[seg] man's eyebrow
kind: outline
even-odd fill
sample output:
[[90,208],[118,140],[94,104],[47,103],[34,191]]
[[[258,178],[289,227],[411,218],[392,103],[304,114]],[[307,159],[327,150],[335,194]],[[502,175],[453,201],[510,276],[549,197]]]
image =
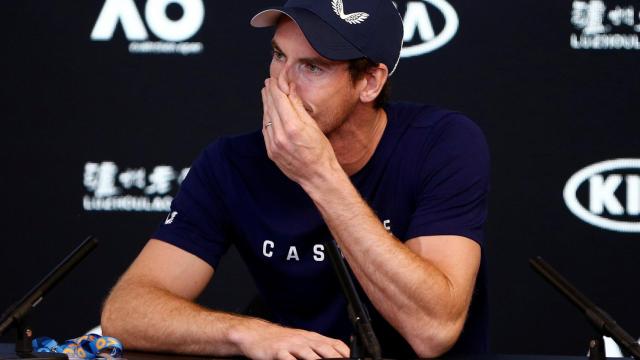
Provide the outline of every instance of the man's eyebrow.
[[276,39],[272,39],[271,44],[273,49],[277,50],[278,52],[282,52],[282,51],[275,40]]
[[[299,60],[303,62],[312,63],[321,65],[328,66],[336,65],[338,62],[330,60],[320,56],[318,56],[314,57],[300,58]],[[280,53],[284,54],[284,53],[280,48],[275,40],[276,39],[272,39],[271,44],[274,50],[278,51]]]
[[338,62],[332,61],[323,57],[311,57],[307,58],[301,58],[300,60],[304,62],[326,66],[332,66],[338,64]]

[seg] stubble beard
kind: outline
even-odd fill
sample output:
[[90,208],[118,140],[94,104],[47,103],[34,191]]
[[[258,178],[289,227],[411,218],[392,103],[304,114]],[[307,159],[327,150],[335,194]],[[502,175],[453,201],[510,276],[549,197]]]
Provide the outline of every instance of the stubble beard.
[[330,138],[333,133],[340,131],[347,122],[352,115],[357,104],[357,102],[353,102],[351,103],[345,103],[330,113],[322,114],[320,116],[321,120],[319,122],[317,117],[312,116],[325,136]]

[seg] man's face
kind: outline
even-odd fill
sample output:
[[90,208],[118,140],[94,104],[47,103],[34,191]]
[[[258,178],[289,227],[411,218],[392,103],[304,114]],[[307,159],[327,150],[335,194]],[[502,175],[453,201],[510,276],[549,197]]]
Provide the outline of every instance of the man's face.
[[328,134],[341,126],[345,121],[358,103],[359,96],[349,74],[347,61],[332,61],[321,56],[313,49],[296,23],[286,16],[282,16],[272,41],[273,49],[273,55],[270,67],[270,77],[274,79],[283,78],[287,84],[294,83],[305,108],[311,117],[315,119],[323,133]]

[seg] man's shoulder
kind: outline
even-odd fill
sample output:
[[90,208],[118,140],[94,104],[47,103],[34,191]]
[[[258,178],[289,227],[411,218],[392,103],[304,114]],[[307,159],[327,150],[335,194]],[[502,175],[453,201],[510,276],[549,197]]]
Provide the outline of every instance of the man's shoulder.
[[472,120],[461,112],[434,105],[409,102],[391,102],[385,108],[388,115],[393,121],[406,122],[412,127],[424,127],[445,126],[454,123],[465,123],[471,125],[476,125]]
[[209,143],[204,150],[205,156],[210,157],[217,158],[221,156],[226,157],[231,155],[237,157],[263,157],[265,153],[264,141],[260,131],[255,131],[236,135],[222,136]]
[[415,129],[404,133],[409,136],[426,139],[436,140],[444,137],[449,139],[457,137],[463,137],[470,136],[482,140],[484,139],[484,135],[480,127],[472,120],[467,116],[459,111],[447,109],[439,106],[406,102],[396,102],[388,104],[385,109],[390,120],[402,126]]
[[222,174],[227,173],[234,167],[250,167],[258,161],[262,161],[267,158],[262,135],[259,131],[231,136],[221,136],[212,141],[201,151],[199,155],[192,164],[192,169],[199,169],[210,174]]

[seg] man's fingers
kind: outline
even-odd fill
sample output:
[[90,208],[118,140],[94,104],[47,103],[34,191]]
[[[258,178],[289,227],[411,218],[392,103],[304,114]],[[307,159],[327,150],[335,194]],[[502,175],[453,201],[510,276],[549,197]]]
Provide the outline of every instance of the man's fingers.
[[282,72],[281,71],[280,76],[277,77],[277,84],[280,90],[281,91],[286,95],[288,95],[290,90],[289,88],[289,84],[286,81],[284,76],[284,72]]
[[263,102],[265,106],[265,110],[267,111],[267,115],[269,116],[271,121],[275,120],[274,117],[277,117],[277,112],[275,106],[274,100],[273,99],[272,88],[270,84],[270,79],[265,79],[265,86],[263,89],[264,96],[263,98]]
[[[265,97],[267,112],[268,121],[263,124],[264,127],[271,131],[270,134],[275,136],[277,131],[281,128],[282,122],[281,118],[278,112],[274,98],[272,84],[271,86],[272,80],[268,78],[265,82]],[[267,124],[272,123],[269,125]]]
[[269,159],[272,159],[273,149],[273,144],[272,135],[268,133],[271,130],[265,129],[263,128],[262,132],[265,143],[265,146],[267,153]]
[[290,90],[289,97],[294,108],[300,115],[303,115],[299,112],[303,110],[306,114],[306,111],[302,102],[302,101],[298,95],[297,90],[295,83],[290,84]]
[[333,346],[336,350],[341,356],[342,357],[349,358],[350,356],[350,348],[343,342],[339,340],[336,340]]
[[278,352],[275,357],[278,360],[297,360],[296,356],[293,355],[287,351],[283,350],[279,352]]
[[290,89],[289,98],[291,103],[294,110],[298,115],[298,118],[303,122],[309,125],[316,126],[317,124],[311,117],[305,108],[304,104],[302,100],[298,94],[297,89],[295,83],[290,83]]
[[270,122],[270,117],[268,113],[268,106],[269,106],[267,102],[266,88],[263,87],[261,90],[261,94],[262,102],[263,113],[262,124],[263,128],[266,128],[266,124]]
[[[269,115],[272,120],[272,124],[267,127],[266,129],[269,135],[270,141],[270,148],[273,153],[278,153],[282,148],[287,146],[288,140],[287,138],[288,130],[286,129],[288,121],[281,114],[281,112],[278,108],[279,96],[283,95],[276,85],[275,79],[266,79],[266,96],[269,109]],[[292,109],[291,113],[295,113]]]
[[268,94],[270,94],[275,109],[278,115],[278,117],[281,123],[282,127],[287,128],[291,126],[295,126],[297,123],[299,118],[297,112],[295,111],[289,98],[284,92],[282,92],[277,83],[274,79],[269,79],[269,90]]
[[314,346],[313,351],[318,354],[321,358],[336,358],[347,357],[346,355],[342,354],[339,350],[328,344],[320,344],[322,345]]
[[273,115],[273,106],[271,101],[269,97],[267,88],[266,87],[261,90],[262,101],[263,103],[263,127],[262,131],[266,149],[268,157],[271,159],[273,154],[274,146],[274,137],[273,128],[275,119]]
[[[276,84],[276,81],[270,78],[265,81],[266,95],[270,113],[272,120],[278,130],[285,124],[287,117],[294,111],[292,110],[288,113],[282,110],[282,106],[292,108],[287,98],[280,90]],[[287,103],[283,103],[283,99]]]
[[254,333],[255,337],[246,342],[247,348],[242,349],[243,354],[249,358],[268,360],[270,359],[287,360],[294,360],[298,359],[307,360],[314,360],[324,358],[339,358],[348,357],[349,353],[347,346],[340,340],[328,337],[315,332],[298,329],[294,329],[277,326],[273,326],[272,331],[259,331]]
[[322,356],[315,351],[311,347],[305,346],[305,347],[292,351],[293,355],[298,359],[315,360],[322,358]]
[[313,350],[324,358],[332,358],[349,357],[350,351],[349,347],[345,343],[340,340],[325,336],[318,333],[312,333],[312,340],[314,345]]
[[[336,339],[325,337],[324,338],[326,339],[325,343],[333,349],[336,353],[330,356],[333,357],[347,357],[347,359],[350,355],[350,350],[349,348],[343,341]],[[324,355],[323,355],[323,357],[329,357]]]

